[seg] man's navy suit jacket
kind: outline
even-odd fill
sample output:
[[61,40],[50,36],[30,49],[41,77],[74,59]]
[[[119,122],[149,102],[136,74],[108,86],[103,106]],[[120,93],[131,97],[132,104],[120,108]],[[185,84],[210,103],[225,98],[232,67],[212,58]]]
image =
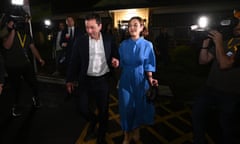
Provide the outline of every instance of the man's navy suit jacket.
[[[89,63],[89,36],[86,34],[84,34],[84,35],[77,39],[74,44],[73,47],[73,51],[70,62],[67,72],[67,77],[66,82],[70,82],[77,81],[80,85],[85,83],[84,82],[83,79],[87,76],[87,72]],[[102,34],[103,41],[106,59],[107,61],[107,63],[110,69],[110,71],[111,73],[113,68],[111,65],[111,61],[113,57],[118,58],[119,58],[118,53],[118,48],[116,44],[115,38],[112,35],[108,34]]]

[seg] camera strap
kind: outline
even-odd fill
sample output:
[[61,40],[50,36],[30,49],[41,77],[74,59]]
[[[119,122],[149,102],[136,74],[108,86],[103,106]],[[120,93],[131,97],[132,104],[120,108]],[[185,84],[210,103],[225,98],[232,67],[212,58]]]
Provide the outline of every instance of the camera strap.
[[20,42],[21,47],[24,48],[26,40],[26,34],[24,34],[23,40],[20,33],[18,32],[17,31],[17,35]]
[[17,35],[21,46],[24,54],[28,61],[30,61],[28,56],[27,51],[25,48],[26,36],[27,36],[25,32],[22,40],[21,34],[17,31]]
[[228,42],[228,47],[229,49],[233,49],[235,53],[237,52],[238,48],[240,45],[240,38],[231,38]]

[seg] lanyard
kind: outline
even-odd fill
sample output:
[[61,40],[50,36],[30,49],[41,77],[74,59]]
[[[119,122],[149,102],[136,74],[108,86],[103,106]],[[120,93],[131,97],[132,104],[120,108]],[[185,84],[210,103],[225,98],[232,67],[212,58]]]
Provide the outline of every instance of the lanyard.
[[23,40],[19,32],[17,32],[18,38],[20,42],[22,48],[24,48],[24,47],[26,40],[26,34],[24,34]]
[[233,48],[235,52],[237,51],[238,47],[239,45],[240,47],[240,38],[231,38],[228,42],[228,48]]

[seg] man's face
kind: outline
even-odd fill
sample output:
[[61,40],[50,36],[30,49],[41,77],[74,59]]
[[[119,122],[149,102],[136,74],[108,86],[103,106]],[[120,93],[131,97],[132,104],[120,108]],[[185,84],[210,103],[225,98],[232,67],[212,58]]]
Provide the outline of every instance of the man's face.
[[99,35],[102,27],[102,24],[97,24],[96,20],[94,19],[90,19],[92,20],[87,20],[85,21],[85,25],[86,31],[91,38],[95,39],[99,39]]
[[64,28],[64,23],[59,23],[59,30],[63,30]]
[[74,24],[74,19],[71,17],[67,17],[66,22],[67,26],[70,27],[74,26],[75,22]]

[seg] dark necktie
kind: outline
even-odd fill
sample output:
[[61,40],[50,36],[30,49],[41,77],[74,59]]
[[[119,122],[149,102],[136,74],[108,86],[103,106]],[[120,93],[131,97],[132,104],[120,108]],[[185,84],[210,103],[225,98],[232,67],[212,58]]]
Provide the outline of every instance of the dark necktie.
[[73,32],[71,27],[70,29],[70,39],[74,38],[73,37]]

